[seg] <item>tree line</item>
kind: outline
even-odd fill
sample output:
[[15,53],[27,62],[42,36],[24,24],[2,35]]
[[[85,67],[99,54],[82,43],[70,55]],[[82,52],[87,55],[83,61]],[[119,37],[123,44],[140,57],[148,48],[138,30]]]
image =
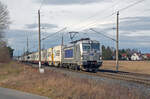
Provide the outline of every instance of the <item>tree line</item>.
[[[114,60],[116,56],[116,52],[115,48],[107,46],[102,45],[102,59],[105,60]],[[122,57],[123,53],[124,54],[129,58],[130,61],[130,57],[131,57],[133,53],[142,53],[136,49],[132,49],[128,48],[126,49],[119,49],[119,60],[124,60]]]

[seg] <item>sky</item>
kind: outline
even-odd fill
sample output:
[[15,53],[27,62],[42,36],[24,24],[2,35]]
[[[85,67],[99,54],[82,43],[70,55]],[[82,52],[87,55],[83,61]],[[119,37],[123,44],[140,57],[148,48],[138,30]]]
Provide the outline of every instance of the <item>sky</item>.
[[[92,39],[97,40],[102,44],[100,45],[110,46],[115,48],[115,42],[110,39],[106,38],[99,34],[94,33],[93,31],[89,30],[89,28],[92,28],[99,32],[111,37],[115,39],[116,35],[116,12],[120,10],[119,17],[119,48],[127,48],[138,49],[145,53],[150,53],[150,9],[149,4],[150,6],[150,0],[122,0],[124,1],[118,0],[0,0],[3,4],[7,5],[9,11],[11,24],[8,30],[6,30],[6,40],[11,47],[15,49],[15,55],[20,55],[26,50],[27,36],[29,40],[29,51],[37,51],[38,47],[38,11],[40,8],[41,16],[41,34],[43,38],[50,36],[47,40],[42,40],[42,48],[47,48],[55,46],[60,45],[62,36],[63,34],[65,43],[71,42],[70,41],[68,32],[73,31],[77,31],[79,32],[74,39],[78,39],[82,37],[89,37]],[[61,30],[66,27],[66,29],[58,33],[57,31]],[[144,1],[139,3],[138,1]]]

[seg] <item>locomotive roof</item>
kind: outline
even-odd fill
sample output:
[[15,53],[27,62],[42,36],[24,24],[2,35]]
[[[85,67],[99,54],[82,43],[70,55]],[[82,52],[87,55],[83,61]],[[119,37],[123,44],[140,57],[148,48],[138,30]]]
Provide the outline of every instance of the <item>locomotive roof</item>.
[[95,40],[91,40],[90,38],[82,38],[82,39],[71,42],[71,44],[73,44],[76,43],[74,44],[79,43],[99,43],[99,42]]
[[92,40],[89,38],[82,38],[82,39],[71,42],[69,42],[71,43],[63,46],[67,48],[68,47],[73,47],[74,45],[74,44],[87,43],[99,43],[99,41],[93,40]]
[[90,38],[82,38],[82,39],[71,42],[72,43],[76,43],[81,41],[90,40]]

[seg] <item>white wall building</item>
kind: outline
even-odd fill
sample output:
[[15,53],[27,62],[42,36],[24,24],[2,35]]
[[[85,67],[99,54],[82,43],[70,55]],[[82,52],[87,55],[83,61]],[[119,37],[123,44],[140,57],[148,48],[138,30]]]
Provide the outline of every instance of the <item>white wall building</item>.
[[131,60],[136,61],[142,60],[142,56],[141,58],[140,54],[135,53],[131,56]]

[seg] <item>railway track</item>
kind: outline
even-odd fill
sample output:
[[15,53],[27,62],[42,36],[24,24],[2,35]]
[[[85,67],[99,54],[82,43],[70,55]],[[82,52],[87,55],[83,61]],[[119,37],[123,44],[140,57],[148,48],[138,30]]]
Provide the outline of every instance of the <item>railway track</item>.
[[[147,76],[146,74],[144,78],[143,74],[131,73],[127,74],[116,72],[113,73],[109,72],[100,72],[100,71],[96,73],[93,73],[81,71],[70,70],[72,69],[61,68],[60,70],[64,70],[74,72],[85,74],[95,76],[107,78],[111,79],[122,80],[130,82],[134,82],[135,83],[144,85],[148,87],[150,87],[150,75],[148,80],[148,74]],[[50,69],[53,67],[47,67],[45,68],[48,69],[49,68]],[[53,68],[59,69],[55,67],[54,67]]]
[[[150,87],[150,79],[142,78],[142,76],[140,77],[136,77],[137,75],[136,73],[128,74],[116,73],[104,72],[106,73],[102,72],[93,73],[81,71],[69,70],[69,71],[81,73],[89,75],[101,77],[113,79],[126,81],[131,82],[132,82],[144,85],[148,87]],[[69,69],[64,69],[67,70]],[[139,75],[141,74],[137,74]]]
[[133,75],[127,75],[116,73],[97,73],[96,75],[103,77],[105,77],[119,80],[123,80],[136,83],[145,85],[150,87],[150,80],[149,79],[145,79],[144,77],[144,79],[140,77],[136,77]]
[[[119,73],[114,73],[104,72],[106,73],[102,72],[92,73],[80,71],[76,71],[74,72],[78,72],[90,75],[95,76],[107,78],[111,79],[120,80],[131,82],[138,83],[136,84],[141,84],[145,86],[150,87],[150,75],[148,80],[148,77],[146,80],[145,76],[143,79],[141,75],[141,77],[136,77],[136,74],[129,74],[127,75]],[[139,73],[138,75],[140,75]]]

